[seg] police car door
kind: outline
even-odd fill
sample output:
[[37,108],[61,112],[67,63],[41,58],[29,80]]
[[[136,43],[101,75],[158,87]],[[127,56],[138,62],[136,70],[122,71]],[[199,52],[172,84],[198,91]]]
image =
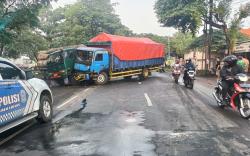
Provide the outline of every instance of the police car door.
[[27,105],[28,98],[30,98],[25,88],[23,87],[24,81],[22,81],[20,76],[21,72],[21,71],[10,64],[4,62],[0,62],[0,114],[0,126],[2,126],[12,121],[20,118],[24,116],[25,114],[25,109],[27,109],[26,105]]

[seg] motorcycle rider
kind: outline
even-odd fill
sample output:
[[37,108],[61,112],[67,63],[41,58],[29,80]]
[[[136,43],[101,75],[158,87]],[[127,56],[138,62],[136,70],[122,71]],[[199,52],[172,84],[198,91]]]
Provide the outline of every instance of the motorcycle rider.
[[181,64],[179,59],[177,59],[176,58],[175,63],[172,67],[173,70],[178,69],[182,68],[181,67]]
[[226,56],[222,61],[224,62],[224,64],[220,72],[221,79],[222,85],[222,95],[223,99],[226,99],[223,102],[223,104],[226,104],[227,100],[227,94],[233,86],[234,82],[234,76],[240,73],[244,73],[244,69],[240,66],[237,63],[238,60],[236,56],[234,55],[228,55],[230,56]]
[[188,75],[187,74],[188,69],[189,70],[194,70],[195,72],[195,65],[193,64],[191,59],[187,59],[185,64],[184,67],[184,72],[183,81],[184,79],[184,82]]
[[175,63],[172,67],[172,76],[174,76],[174,71],[177,70],[181,70],[181,64],[179,59],[177,59],[176,58]]

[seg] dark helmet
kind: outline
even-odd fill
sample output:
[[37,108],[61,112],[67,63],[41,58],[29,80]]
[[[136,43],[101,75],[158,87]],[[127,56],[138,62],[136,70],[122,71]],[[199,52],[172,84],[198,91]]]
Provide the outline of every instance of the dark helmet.
[[188,63],[190,63],[192,60],[190,58],[185,61]]
[[226,56],[223,60],[223,62],[227,64],[229,66],[233,66],[237,64],[237,60],[238,60],[236,56],[234,55],[228,55],[230,56]]

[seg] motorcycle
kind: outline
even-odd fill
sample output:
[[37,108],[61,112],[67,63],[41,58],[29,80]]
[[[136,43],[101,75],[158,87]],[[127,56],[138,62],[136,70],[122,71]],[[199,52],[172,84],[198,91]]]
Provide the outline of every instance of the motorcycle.
[[178,81],[181,74],[181,69],[179,68],[174,68],[172,74],[172,75],[174,79],[176,84],[178,84]]
[[226,104],[222,104],[223,100],[225,100],[222,96],[222,82],[220,81],[219,80],[216,87],[215,88],[215,92],[214,90],[213,95],[217,103],[220,108],[229,107],[230,107],[234,110],[238,110],[242,118],[247,119],[249,119],[250,117],[250,84],[245,83],[248,81],[248,76],[245,74],[237,74],[237,75],[231,78],[226,79],[229,80],[234,80],[233,88],[227,93]]
[[191,68],[187,69],[187,75],[185,79],[184,78],[184,83],[185,87],[192,89],[193,89],[195,77],[195,70]]

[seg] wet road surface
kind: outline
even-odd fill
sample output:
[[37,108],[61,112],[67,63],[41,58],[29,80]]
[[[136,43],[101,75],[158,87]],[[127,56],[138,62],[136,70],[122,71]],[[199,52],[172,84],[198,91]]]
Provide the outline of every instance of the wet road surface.
[[[0,156],[22,155],[26,156],[31,155],[36,155],[43,156],[50,155],[55,156],[59,155],[90,156],[171,156],[178,155],[185,156],[189,156],[244,155],[250,155],[250,121],[242,119],[238,112],[234,112],[230,109],[222,110],[216,106],[215,102],[211,95],[213,87],[212,83],[198,78],[195,84],[194,90],[187,89],[182,85],[176,85],[167,73],[163,74],[155,73],[152,77],[142,83],[138,83],[136,79],[129,81],[114,81],[104,86],[75,87],[57,88],[53,90],[55,98],[55,115],[52,124],[43,125],[35,124],[2,146],[0,150]],[[87,108],[81,109],[80,102],[87,97]]]

